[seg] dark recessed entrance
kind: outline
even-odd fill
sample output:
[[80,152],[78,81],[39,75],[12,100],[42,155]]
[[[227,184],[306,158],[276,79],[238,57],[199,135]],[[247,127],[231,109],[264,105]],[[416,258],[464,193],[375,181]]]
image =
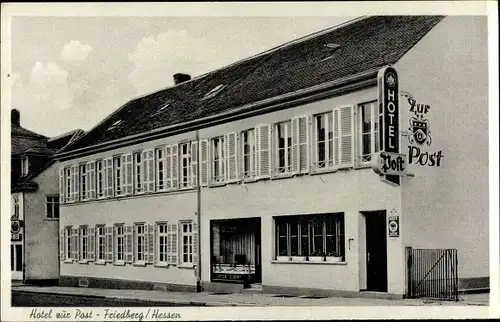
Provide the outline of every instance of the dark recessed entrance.
[[245,219],[213,220],[210,222],[211,238],[211,281],[218,282],[224,282],[241,283],[248,287],[253,283],[261,283],[261,251],[260,247],[261,233],[261,218],[243,218]]
[[379,211],[375,212],[364,212],[366,225],[366,246],[367,280],[367,291],[387,292],[387,260],[386,215],[386,211]]

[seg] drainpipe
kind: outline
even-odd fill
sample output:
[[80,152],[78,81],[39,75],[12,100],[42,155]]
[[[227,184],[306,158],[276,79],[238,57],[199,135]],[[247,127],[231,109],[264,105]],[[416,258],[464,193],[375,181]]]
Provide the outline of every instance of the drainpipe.
[[201,184],[200,186],[201,181],[200,176],[201,178],[201,164],[200,160],[201,155],[200,152],[201,148],[200,143],[199,130],[196,130],[196,140],[198,143],[198,152],[197,156],[198,166],[197,173],[198,171],[197,180],[197,223],[198,221],[197,230],[197,239],[196,241],[198,246],[197,249],[197,292],[202,292],[201,273]]

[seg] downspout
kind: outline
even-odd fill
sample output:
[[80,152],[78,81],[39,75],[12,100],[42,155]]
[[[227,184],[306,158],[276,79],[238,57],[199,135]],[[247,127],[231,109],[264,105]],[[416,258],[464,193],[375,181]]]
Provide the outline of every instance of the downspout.
[[198,225],[197,226],[197,240],[195,241],[198,245],[197,250],[197,292],[202,292],[201,273],[201,187],[200,182],[201,184],[200,176],[201,178],[201,174],[200,149],[200,143],[199,130],[196,130],[196,139],[198,148],[197,159],[198,162],[197,167],[197,173],[198,171],[197,178],[197,213],[196,211]]

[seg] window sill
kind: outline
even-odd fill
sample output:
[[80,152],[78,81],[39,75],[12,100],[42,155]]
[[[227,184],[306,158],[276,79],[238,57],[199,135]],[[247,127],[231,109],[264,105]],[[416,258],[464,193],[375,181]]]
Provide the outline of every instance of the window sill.
[[145,261],[141,261],[139,262],[135,262],[134,261],[133,266],[138,267],[146,267],[146,263]]
[[59,218],[46,218],[43,220],[48,221],[59,221]]
[[354,167],[355,170],[360,169],[364,169],[371,168],[371,165],[368,163],[362,163],[364,164],[359,164]]
[[125,266],[125,262],[123,261],[115,261],[114,263],[113,261],[113,266]]
[[337,172],[338,169],[336,168],[323,168],[319,169],[312,169],[310,172],[311,175],[316,175],[328,173],[332,173]]
[[287,173],[285,174],[275,174],[271,176],[271,180],[283,179],[290,178],[291,178],[296,174],[292,173]]
[[87,264],[90,262],[87,260],[81,260],[77,262],[80,264]]
[[167,268],[172,264],[164,263],[158,263],[153,265],[155,266],[153,267],[163,268]]
[[336,262],[318,261],[319,262],[311,261],[294,261],[288,260],[290,261],[285,261],[271,260],[270,262],[273,264],[303,264],[322,265],[347,265],[347,262]]
[[103,260],[97,260],[99,261],[95,261],[94,264],[97,265],[106,265],[106,262]]
[[67,259],[62,262],[64,263],[73,263],[73,260],[71,259]]
[[210,183],[209,186],[210,188],[215,187],[219,187],[224,186],[228,184],[227,182],[216,182],[214,183]]
[[185,263],[177,265],[177,268],[186,269],[192,269],[196,266],[194,264],[188,263]]

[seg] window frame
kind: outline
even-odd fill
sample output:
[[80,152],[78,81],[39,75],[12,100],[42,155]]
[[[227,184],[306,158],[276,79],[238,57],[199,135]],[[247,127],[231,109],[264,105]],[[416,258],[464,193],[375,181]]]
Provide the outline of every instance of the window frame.
[[[104,264],[106,261],[106,229],[105,225],[96,225],[95,230],[95,235],[96,233],[95,240],[95,263],[98,264]],[[102,253],[103,257],[101,260],[100,255],[100,247],[102,244]],[[100,232],[101,228],[102,230],[102,235]],[[101,237],[103,242],[101,244]]]
[[[165,146],[162,146],[154,148],[154,171],[155,175],[154,180],[154,186],[155,191],[159,192],[163,192],[167,190],[166,165],[167,167],[166,156],[166,151]],[[162,179],[162,185],[160,185],[160,174]],[[160,164],[162,165],[162,169],[160,171]],[[160,158],[160,152],[163,155]]]
[[21,176],[27,176],[29,173],[29,161],[28,156],[24,156],[22,157],[21,158]]
[[[123,168],[123,164],[121,161],[121,155],[116,155],[112,157],[112,162],[113,184],[113,188],[114,196],[123,196],[125,192],[124,187],[121,176],[124,169]],[[118,162],[118,167],[117,165]]]
[[[105,191],[107,187],[106,188],[105,181],[106,174],[105,171],[105,163],[103,159],[99,159],[95,161],[96,179],[96,192],[95,190],[96,195],[96,199],[100,199],[105,198],[106,194]],[[99,189],[101,189],[101,194],[99,194]],[[100,180],[99,175],[101,175],[101,179]],[[99,171],[99,165],[101,169]]]
[[[89,228],[87,225],[83,225],[79,227],[78,232],[79,245],[78,254],[78,259],[80,263],[87,263],[89,259]],[[85,232],[85,234],[82,233]]]
[[65,226],[64,231],[65,244],[64,246],[65,258],[65,262],[71,262],[75,259],[73,258],[72,243],[73,236],[72,231],[72,226]]
[[[124,265],[125,261],[126,254],[125,249],[126,238],[125,229],[125,225],[123,224],[115,224],[113,228],[113,236],[113,264],[120,265]],[[119,251],[119,247],[120,245],[119,240],[121,240],[121,252]],[[121,254],[122,259],[119,259],[119,254]],[[119,233],[120,228],[121,229],[121,233]]]
[[[373,154],[380,151],[379,122],[379,113],[378,100],[370,100],[356,105],[355,112],[358,115],[355,115],[356,123],[356,147],[357,145],[356,154],[356,166],[361,168],[362,167],[369,167],[371,162],[371,158]],[[370,131],[365,133],[363,131],[363,107],[367,106],[371,107],[370,108]],[[364,149],[363,139],[366,134],[370,135],[370,154],[363,154],[363,147]],[[371,157],[367,160],[363,159],[367,156]]]
[[[281,121],[273,124],[273,131],[274,143],[272,146],[274,158],[272,166],[273,173],[274,177],[288,177],[294,175],[292,154],[293,152],[292,148],[293,142],[292,125],[292,121],[290,118],[289,120]],[[285,125],[285,136],[284,140],[285,146],[282,148],[280,148],[280,133],[279,129],[281,125]],[[284,165],[280,167],[280,150],[283,150],[284,156]],[[282,167],[284,171],[281,171]]]
[[[194,248],[193,227],[193,220],[185,220],[183,221],[179,221],[180,228],[177,237],[179,239],[181,252],[178,255],[178,259],[179,265],[184,267],[188,266],[190,267],[196,265],[193,261],[194,257],[193,246]],[[188,241],[187,245],[188,249],[187,253],[184,252],[184,247],[186,246],[184,242],[184,237],[188,237]],[[184,226],[186,225],[190,226],[191,230],[187,232],[184,232]],[[184,261],[184,255],[188,256],[189,261]]]
[[[137,264],[145,264],[146,262],[145,257],[147,253],[145,250],[145,248],[147,244],[147,234],[146,230],[147,226],[146,224],[141,222],[142,223],[134,223],[134,227],[133,234],[134,232],[133,241],[133,253],[134,263]],[[139,252],[139,241],[142,237],[142,252]],[[139,254],[142,254],[142,259],[139,259]],[[142,228],[142,233],[139,232],[139,228]]]
[[[168,266],[169,264],[168,260],[167,259],[168,253],[167,249],[168,239],[169,238],[168,233],[168,222],[164,221],[160,222],[156,222],[155,233],[156,233],[155,248],[155,257],[154,264],[157,266]],[[161,252],[161,238],[159,237],[163,237],[164,244],[163,247],[164,252]],[[164,261],[160,260],[161,258],[161,253],[163,253],[164,257],[163,256]],[[163,232],[160,232],[160,226],[164,227],[163,228]]]
[[[192,162],[191,145],[191,141],[183,141],[178,144],[178,156],[179,160],[178,165],[179,166],[178,179],[179,189],[187,189],[192,188],[192,179],[191,166]],[[187,151],[188,152],[184,153],[183,148],[186,147]],[[184,161],[185,159],[188,165],[184,166]],[[185,168],[187,171],[187,176],[184,175]]]
[[[54,220],[59,220],[60,218],[60,210],[59,206],[60,204],[59,195],[46,195],[45,219]],[[48,209],[50,204],[51,212],[52,216],[50,218]],[[55,217],[55,213],[57,208],[57,217]]]
[[[312,125],[313,137],[311,149],[313,153],[311,166],[314,173],[328,172],[337,170],[339,161],[338,159],[338,141],[339,137],[335,125],[334,110],[329,110],[314,114],[313,115],[312,120],[313,124]],[[325,137],[323,141],[319,140],[318,117],[325,117]],[[325,143],[325,158],[321,161],[319,159],[319,146],[320,142]],[[320,166],[319,162],[324,162],[324,166]],[[329,137],[331,132],[331,138]]]
[[[212,185],[224,184],[227,180],[227,177],[225,165],[226,161],[225,160],[226,156],[225,145],[225,140],[224,135],[215,137],[210,140],[211,147],[210,151],[211,151],[210,181]],[[217,150],[215,143],[217,140]],[[216,176],[215,170],[217,168],[217,174]],[[216,168],[216,161],[218,163]]]
[[[240,148],[241,154],[241,176],[242,180],[247,181],[251,181],[256,179],[257,175],[256,171],[257,169],[257,154],[256,139],[255,137],[256,133],[255,128],[251,128],[240,132],[241,142]],[[246,160],[248,156],[249,161],[248,167],[249,171],[246,171]],[[245,148],[248,144],[249,150],[246,154]],[[249,142],[244,142],[246,138]]]
[[133,185],[133,194],[144,194],[144,188],[143,190],[144,181],[143,172],[143,168],[142,151],[134,151],[132,154],[133,177],[132,181]]
[[73,202],[72,197],[72,179],[73,181],[72,175],[71,166],[68,166],[64,168],[64,177],[66,184],[65,195],[65,199],[67,203],[69,202]]
[[79,178],[78,176],[79,183],[78,181],[79,188],[78,197],[80,201],[84,201],[88,200],[86,195],[87,195],[88,186],[87,169],[87,164],[86,162],[84,163],[80,163],[78,166],[78,170]]

